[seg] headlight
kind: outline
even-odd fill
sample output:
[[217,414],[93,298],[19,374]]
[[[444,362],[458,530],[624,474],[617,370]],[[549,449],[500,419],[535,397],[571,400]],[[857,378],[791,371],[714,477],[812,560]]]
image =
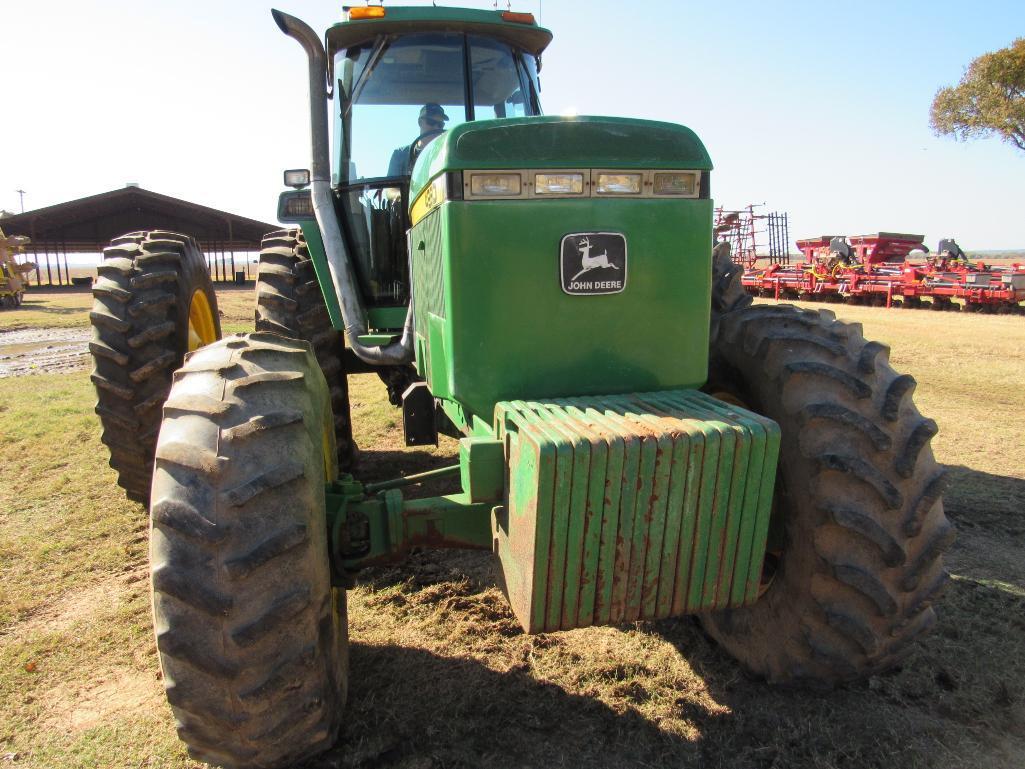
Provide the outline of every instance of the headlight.
[[698,193],[698,172],[654,172],[654,193],[658,195],[677,195],[687,197],[696,197]]
[[564,195],[583,194],[584,186],[584,177],[582,173],[536,173],[534,179],[534,192],[538,195]]
[[312,219],[315,217],[310,190],[301,190],[301,191],[282,193],[279,199],[278,220],[284,222],[293,222],[305,219]]
[[520,173],[473,173],[470,179],[470,195],[475,196],[517,196],[521,194],[522,181]]
[[598,194],[613,195],[640,194],[642,185],[642,173],[598,173],[596,189]]
[[284,171],[283,176],[284,185],[295,188],[301,188],[310,185],[310,171],[307,169],[292,169]]

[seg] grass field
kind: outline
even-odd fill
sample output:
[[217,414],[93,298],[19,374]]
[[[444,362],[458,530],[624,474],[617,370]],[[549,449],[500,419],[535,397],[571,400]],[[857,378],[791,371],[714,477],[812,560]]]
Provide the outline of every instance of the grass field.
[[[948,560],[954,579],[940,607],[938,627],[899,671],[830,692],[774,688],[748,678],[687,619],[532,636],[520,633],[497,588],[487,555],[421,551],[399,566],[367,573],[349,597],[352,670],[350,701],[340,747],[313,767],[689,767],[859,769],[863,767],[1019,768],[1025,765],[1025,373],[1025,322],[1023,318],[835,307],[839,315],[864,324],[866,335],[890,343],[894,365],[918,378],[917,403],[942,429],[933,443],[939,460],[953,469],[946,507],[960,534]],[[150,628],[144,509],[122,499],[100,443],[87,370],[0,379],[0,767],[190,767],[164,700]],[[352,377],[353,418],[369,476],[395,475],[401,423],[375,376]],[[32,292],[23,310],[0,313],[0,328],[87,327],[88,293]],[[245,330],[252,323],[251,293],[232,289],[220,293],[225,332]],[[438,450],[417,452],[412,462],[422,468],[452,456],[456,444],[446,439]]]

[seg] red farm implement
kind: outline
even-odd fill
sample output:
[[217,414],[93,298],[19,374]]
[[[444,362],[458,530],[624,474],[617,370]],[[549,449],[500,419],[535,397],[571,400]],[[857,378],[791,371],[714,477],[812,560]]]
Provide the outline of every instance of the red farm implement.
[[781,298],[837,301],[884,306],[927,307],[938,310],[959,310],[982,312],[1008,312],[1021,311],[1025,296],[1025,265],[997,266],[971,262],[953,239],[942,239],[935,254],[929,254],[923,236],[881,232],[875,234],[850,237],[827,235],[796,241],[804,257],[802,262],[792,265],[774,263],[761,267],[748,261],[743,279],[744,286],[752,294]]
[[733,262],[752,268],[766,254],[761,245],[767,242],[768,263],[775,265],[790,265],[788,214],[784,212],[756,213],[757,203],[733,211],[717,207],[714,212],[714,236],[717,244],[728,243]]

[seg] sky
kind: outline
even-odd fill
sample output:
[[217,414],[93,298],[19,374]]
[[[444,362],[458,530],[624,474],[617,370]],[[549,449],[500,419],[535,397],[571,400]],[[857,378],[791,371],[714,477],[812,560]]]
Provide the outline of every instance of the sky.
[[[993,138],[962,143],[932,135],[928,108],[937,89],[957,82],[972,59],[1025,35],[1025,3],[1020,0],[945,0],[721,2],[518,0],[511,9],[533,12],[556,35],[543,60],[541,101],[546,114],[616,115],[687,124],[703,139],[715,165],[711,189],[717,205],[734,208],[754,203],[789,213],[791,238],[890,231],[924,233],[930,246],[950,235],[969,250],[1025,248],[1025,153]],[[126,183],[273,223],[282,169],[309,167],[305,54],[276,28],[264,0],[97,0],[5,2],[0,63],[3,116],[0,120],[0,207],[17,213],[21,188],[26,211],[122,187]],[[279,7],[322,31],[342,16],[342,4],[320,0],[277,0]],[[491,0],[437,3],[492,8]]]

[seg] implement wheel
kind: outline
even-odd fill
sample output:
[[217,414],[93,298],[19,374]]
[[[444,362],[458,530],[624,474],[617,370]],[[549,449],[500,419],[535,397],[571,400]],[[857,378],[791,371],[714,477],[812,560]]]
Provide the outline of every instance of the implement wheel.
[[331,396],[339,468],[343,471],[351,470],[357,455],[352,430],[346,373],[343,367],[344,335],[333,329],[305,240],[299,227],[270,233],[263,239],[259,262],[257,286],[256,329],[310,342],[327,382]]
[[130,499],[148,505],[154,452],[161,416],[161,409],[171,385],[172,373],[180,367],[186,353],[221,338],[216,298],[205,260],[193,238],[175,233],[155,230],[131,233],[114,239],[104,253],[92,291],[95,300],[89,317],[94,331],[89,347],[95,366],[91,377],[97,392],[96,410],[102,426],[101,440],[110,449],[110,466],[118,472],[118,482]]
[[753,606],[703,615],[705,630],[749,669],[775,682],[803,680],[834,683],[869,675],[897,664],[936,620],[932,604],[947,580],[941,556],[955,538],[940,501],[945,475],[934,460],[929,443],[937,429],[934,421],[922,417],[910,399],[916,382],[908,375],[898,375],[887,362],[888,348],[863,339],[860,325],[837,322],[831,312],[804,310],[789,306],[758,305],[723,316],[720,340],[712,351],[710,390],[775,420],[781,426],[781,448],[774,515],[761,598]]
[[177,375],[167,402],[156,453],[152,511],[151,556],[154,621],[163,679],[180,735],[194,758],[231,769],[284,767],[330,747],[337,734],[345,699],[348,660],[344,593],[331,588],[325,516],[325,484],[336,476],[330,402],[326,383],[308,343],[258,332],[224,339],[191,355]]
[[710,340],[713,346],[718,338],[721,318],[724,314],[747,307],[752,303],[753,298],[742,285],[743,267],[732,260],[729,241],[717,243],[712,252],[712,278]]

